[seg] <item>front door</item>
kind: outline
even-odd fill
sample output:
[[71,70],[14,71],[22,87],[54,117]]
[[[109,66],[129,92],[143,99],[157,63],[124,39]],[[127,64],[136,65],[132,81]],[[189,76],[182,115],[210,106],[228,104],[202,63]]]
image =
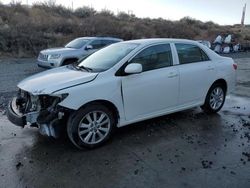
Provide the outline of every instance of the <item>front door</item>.
[[150,116],[167,110],[176,106],[178,101],[179,83],[179,74],[178,70],[173,64],[171,49],[169,44],[162,44],[158,45],[151,46],[143,50],[132,59],[129,63],[140,63],[143,68],[143,72],[139,74],[127,75],[122,78],[122,88],[124,103],[125,115],[127,120],[129,121],[142,118],[146,116]]

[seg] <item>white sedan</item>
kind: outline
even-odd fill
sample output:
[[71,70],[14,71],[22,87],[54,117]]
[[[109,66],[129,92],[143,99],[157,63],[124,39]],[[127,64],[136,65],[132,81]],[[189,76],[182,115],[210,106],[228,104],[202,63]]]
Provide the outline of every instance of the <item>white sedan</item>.
[[69,137],[73,144],[79,148],[99,146],[109,139],[114,129],[122,126],[163,115],[199,106],[208,113],[216,113],[221,109],[224,103],[226,94],[230,93],[235,88],[237,66],[231,58],[221,57],[205,46],[195,41],[172,39],[143,39],[122,42],[111,45],[89,56],[77,65],[70,65],[39,73],[24,80],[18,84],[19,90],[18,95],[10,102],[7,115],[10,121],[17,125],[22,126],[28,125],[39,128],[40,134],[57,137],[61,131],[67,131]]

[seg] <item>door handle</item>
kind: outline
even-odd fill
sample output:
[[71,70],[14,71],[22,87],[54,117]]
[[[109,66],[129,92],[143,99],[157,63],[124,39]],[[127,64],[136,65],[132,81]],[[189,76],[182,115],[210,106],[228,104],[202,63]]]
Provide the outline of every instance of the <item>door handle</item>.
[[178,74],[176,73],[170,73],[168,76],[168,78],[173,78],[178,76]]
[[214,67],[210,67],[210,66],[206,69],[210,71],[216,69]]

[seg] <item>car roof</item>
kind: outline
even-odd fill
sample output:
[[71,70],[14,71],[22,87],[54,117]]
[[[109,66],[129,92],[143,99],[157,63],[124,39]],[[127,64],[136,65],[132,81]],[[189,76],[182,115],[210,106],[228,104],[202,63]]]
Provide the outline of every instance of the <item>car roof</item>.
[[122,39],[113,37],[80,37],[77,39],[86,39],[90,40],[99,39],[114,40],[119,41],[124,41]]
[[183,39],[167,38],[152,38],[148,39],[140,39],[125,41],[122,43],[136,43],[142,45],[148,45],[152,44],[165,42],[168,43],[179,43],[183,42],[181,43],[197,44],[198,42],[191,40]]
[[148,39],[142,39],[132,40],[120,42],[120,43],[129,44],[139,44],[142,48],[147,46],[156,44],[165,43],[177,43],[192,44],[198,46],[202,49],[208,54],[211,59],[220,58],[222,57],[218,55],[218,54],[208,48],[204,45],[196,41],[192,40],[183,39],[167,38],[152,38]]

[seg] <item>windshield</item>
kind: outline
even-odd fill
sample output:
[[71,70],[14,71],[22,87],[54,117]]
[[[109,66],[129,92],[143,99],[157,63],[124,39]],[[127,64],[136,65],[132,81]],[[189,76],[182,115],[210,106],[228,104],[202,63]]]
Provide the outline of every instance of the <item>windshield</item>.
[[132,43],[117,43],[109,46],[98,51],[82,61],[78,66],[81,66],[89,68],[93,70],[94,71],[103,71],[107,70],[112,67],[127,55],[138,46],[138,44]]
[[79,38],[77,39],[76,39],[68,43],[65,47],[68,48],[72,48],[79,49],[83,47],[89,40],[87,39],[83,39]]

